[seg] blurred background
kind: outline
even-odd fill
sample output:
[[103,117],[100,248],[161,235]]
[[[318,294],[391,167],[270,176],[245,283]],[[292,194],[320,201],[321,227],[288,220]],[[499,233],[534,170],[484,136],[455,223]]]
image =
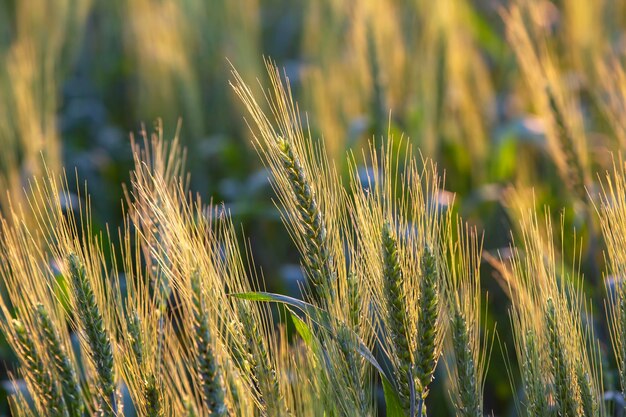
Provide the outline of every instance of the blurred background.
[[[290,79],[300,110],[306,113],[314,140],[322,140],[339,170],[345,173],[345,151],[365,147],[370,139],[404,134],[421,153],[436,160],[446,177],[445,192],[455,195],[454,209],[484,233],[483,289],[490,296],[488,325],[499,324],[485,389],[486,408],[498,416],[515,415],[512,399],[515,394],[505,367],[509,353],[499,347],[511,342],[507,298],[498,275],[498,251],[505,257],[515,231],[519,209],[550,206],[555,225],[563,225],[567,237],[561,244],[564,263],[580,257],[588,294],[596,300],[602,293],[603,255],[593,200],[598,190],[598,176],[612,167],[614,155],[626,146],[626,2],[615,0],[501,0],[21,0],[0,0],[0,211],[24,201],[22,190],[30,177],[68,169],[72,189],[75,167],[90,189],[95,229],[118,226],[122,220],[121,202],[132,159],[129,134],[153,130],[157,119],[162,119],[166,137],[173,137],[180,123],[180,139],[189,151],[187,167],[192,175],[191,190],[217,203],[224,202],[250,241],[254,257],[271,291],[296,294],[301,277],[298,255],[279,219],[268,177],[255,152],[242,107],[230,89],[230,62],[258,92],[265,83],[264,55],[276,61]],[[0,344],[1,381],[16,368],[9,347]],[[449,399],[441,383],[428,406],[445,416]],[[616,385],[609,363],[604,374],[607,391]],[[598,331],[607,352],[611,349],[599,317]],[[0,413],[8,413],[3,393],[0,400]],[[582,245],[578,254],[572,243]]]

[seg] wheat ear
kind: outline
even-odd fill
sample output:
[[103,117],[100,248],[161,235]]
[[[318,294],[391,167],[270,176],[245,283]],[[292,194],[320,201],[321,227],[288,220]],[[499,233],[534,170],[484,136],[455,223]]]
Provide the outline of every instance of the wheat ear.
[[551,88],[547,88],[546,92],[548,103],[556,128],[556,135],[566,163],[564,166],[568,168],[569,172],[562,172],[564,182],[568,185],[577,197],[583,201],[588,197],[585,188],[587,184],[586,177],[586,173],[575,146],[575,141],[570,129],[566,123],[566,119],[557,102],[555,95]]
[[417,387],[418,393],[420,397],[418,400],[422,404],[428,393],[428,386],[432,380],[437,362],[436,351],[436,340],[440,330],[437,323],[439,315],[439,276],[436,263],[436,259],[430,248],[426,245],[421,262],[421,272],[420,293],[418,301],[419,309],[419,314],[417,324],[417,342],[415,352],[415,376],[418,382]]
[[[143,378],[143,399],[145,403],[145,413],[147,417],[159,417],[163,416],[164,412],[159,389],[159,385],[153,371],[147,371],[148,375]],[[142,321],[137,311],[132,311],[127,320],[127,329],[130,340],[131,351],[138,366],[138,369],[144,369],[142,366],[144,358],[143,352]],[[159,333],[159,338],[161,333]]]
[[209,319],[206,312],[205,301],[201,289],[199,274],[193,273],[191,279],[191,286],[193,301],[193,311],[196,340],[197,358],[197,370],[199,378],[201,382],[203,399],[210,413],[210,417],[220,417],[228,415],[228,410],[224,401],[225,394],[219,365],[215,354],[214,345],[209,323]]
[[554,379],[555,390],[554,388],[555,401],[559,410],[559,414],[563,416],[578,416],[582,414],[580,400],[580,396],[577,389],[578,387],[574,376],[569,368],[566,354],[559,330],[556,311],[553,299],[549,297],[546,302],[545,313],[546,325],[548,337],[552,371]]
[[407,334],[406,294],[403,285],[404,281],[398,253],[398,245],[389,223],[385,223],[383,227],[382,236],[383,270],[384,293],[387,310],[386,324],[390,335],[390,340],[394,342],[393,350],[397,359],[396,375],[399,391],[399,395],[405,410],[410,410],[411,391],[409,379],[412,371],[410,344]]
[[542,374],[541,359],[537,345],[536,335],[532,330],[528,330],[524,342],[524,359],[521,364],[524,387],[528,403],[528,415],[539,416],[549,415],[549,409],[547,401],[548,397]]
[[593,389],[589,372],[585,370],[582,362],[578,361],[575,368],[577,381],[579,386],[583,413],[583,417],[594,417],[598,415],[598,406],[596,396]]
[[81,395],[81,392],[75,369],[63,346],[59,335],[47,311],[43,304],[38,304],[36,310],[37,324],[41,339],[49,354],[58,375],[63,397],[69,412],[70,417],[79,417],[83,415],[84,406]]
[[146,403],[146,417],[164,417],[164,411],[161,402],[161,396],[158,387],[156,377],[152,374],[145,379],[144,386],[144,399]]
[[452,329],[452,338],[458,376],[459,402],[457,405],[457,410],[464,417],[482,417],[479,389],[479,383],[476,366],[472,352],[470,337],[470,332],[467,321],[459,305],[453,306]]
[[77,312],[80,319],[81,329],[86,337],[90,356],[93,361],[97,375],[97,383],[100,396],[99,401],[100,411],[103,417],[115,416],[117,411],[116,400],[116,388],[114,378],[114,358],[110,338],[104,324],[104,320],[96,301],[95,295],[84,266],[75,254],[70,254],[68,260],[75,299],[77,304]]
[[314,193],[307,179],[301,163],[293,151],[290,143],[281,138],[277,141],[282,163],[297,203],[301,223],[305,231],[309,244],[307,248],[306,261],[312,281],[314,294],[323,299],[335,299],[334,284],[336,277],[333,265],[333,260],[328,248],[326,227]]
[[68,417],[69,415],[65,402],[55,382],[46,368],[43,360],[38,353],[32,336],[21,321],[17,320],[13,320],[13,328],[15,333],[17,345],[21,362],[26,367],[26,378],[30,380],[35,392],[35,396],[40,402],[42,409],[52,417]]
[[248,304],[244,302],[239,302],[239,315],[242,326],[242,330],[247,341],[250,355],[252,362],[252,369],[254,376],[258,383],[261,396],[261,400],[267,414],[273,416],[283,416],[288,414],[284,400],[281,394],[276,372],[272,364],[266,343],[263,337],[264,332],[259,327],[257,322],[250,311]]
[[141,327],[141,320],[138,313],[135,311],[133,311],[128,318],[127,323],[127,329],[130,341],[132,353],[137,364],[141,365],[143,362],[142,332]]

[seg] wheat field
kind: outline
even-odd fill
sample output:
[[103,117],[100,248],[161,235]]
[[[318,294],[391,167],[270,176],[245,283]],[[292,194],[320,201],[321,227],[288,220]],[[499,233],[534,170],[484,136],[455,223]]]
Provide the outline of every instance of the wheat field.
[[626,412],[626,193],[626,51],[626,5],[617,0],[501,0],[381,1],[197,0],[0,0],[0,412],[0,416],[254,417],[621,416]]

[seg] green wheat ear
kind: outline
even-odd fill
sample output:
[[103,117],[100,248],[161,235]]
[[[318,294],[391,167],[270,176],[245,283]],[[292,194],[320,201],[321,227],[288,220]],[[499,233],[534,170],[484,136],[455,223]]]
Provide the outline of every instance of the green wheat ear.
[[452,328],[452,338],[458,376],[459,398],[458,410],[463,417],[482,417],[480,394],[479,396],[479,383],[476,369],[476,365],[472,352],[467,321],[461,310],[460,306],[456,305],[453,307]]
[[[144,379],[143,398],[145,402],[147,417],[160,417],[164,414],[157,379],[152,372]],[[127,320],[128,326],[127,330],[130,338],[131,346],[131,350],[140,370],[143,363],[143,341],[141,327],[141,319],[136,311],[133,311]]]
[[593,417],[598,415],[598,406],[592,385],[589,373],[585,370],[581,361],[578,361],[576,365],[576,377],[580,390],[581,400],[584,417]]
[[567,125],[565,116],[560,109],[553,91],[551,88],[547,88],[546,91],[549,107],[555,122],[557,130],[557,136],[568,167],[570,167],[564,180],[568,186],[570,186],[576,197],[584,201],[587,199],[587,192],[585,186],[587,185],[585,171],[575,146],[575,142],[571,130]]
[[103,317],[98,307],[95,296],[84,266],[75,254],[70,254],[68,258],[70,271],[81,329],[86,337],[90,356],[94,364],[97,376],[96,383],[100,395],[99,402],[100,413],[105,417],[116,415],[116,388],[114,378],[114,358],[110,339],[104,324]]
[[282,163],[297,204],[301,224],[305,232],[308,243],[306,258],[306,262],[312,282],[312,290],[321,299],[335,299],[334,282],[336,278],[333,260],[328,247],[326,226],[313,191],[306,177],[305,172],[300,161],[293,151],[291,143],[279,137],[278,146]]
[[437,324],[439,312],[439,276],[436,263],[436,259],[430,248],[426,245],[421,262],[421,272],[420,293],[418,302],[419,308],[419,313],[417,325],[417,344],[415,352],[415,375],[418,382],[417,387],[422,403],[428,394],[428,386],[432,380],[437,362],[436,341],[440,330]]
[[276,372],[272,364],[266,344],[263,337],[263,330],[259,328],[257,320],[255,320],[250,311],[247,303],[243,302],[238,302],[238,311],[242,326],[242,331],[248,344],[248,351],[251,362],[251,366],[254,376],[258,383],[261,394],[261,401],[265,407],[265,411],[268,415],[277,416],[283,416],[288,414],[287,407],[281,394]]
[[35,342],[30,334],[22,322],[18,320],[13,320],[13,327],[15,334],[21,362],[25,369],[25,377],[30,380],[35,392],[35,398],[48,415],[54,417],[68,417],[69,415],[65,402],[56,384],[52,379],[44,364],[43,360],[39,355],[35,346]]
[[540,416],[549,415],[549,407],[547,401],[548,396],[546,390],[543,380],[541,361],[537,345],[535,334],[530,329],[526,335],[524,342],[524,360],[522,364],[522,373],[525,391],[528,403],[528,414],[534,416]]
[[552,298],[548,298],[546,302],[545,315],[548,335],[551,364],[554,380],[555,390],[555,401],[559,410],[560,415],[567,416],[577,416],[582,415],[582,405],[580,402],[580,395],[576,381],[574,376],[569,368],[569,362],[563,344],[559,330],[555,306]]
[[151,374],[146,379],[144,383],[144,397],[146,404],[146,417],[164,417],[164,411],[161,403],[159,390],[158,389],[156,378],[155,376]]
[[206,312],[204,297],[201,290],[200,279],[197,273],[193,273],[191,278],[192,302],[193,309],[194,327],[196,338],[197,360],[197,371],[202,387],[202,391],[203,399],[210,413],[210,417],[219,417],[228,415],[228,411],[224,399],[224,389],[221,376],[220,368],[216,357],[209,323],[209,319]]
[[141,324],[141,320],[137,312],[133,311],[128,318],[127,323],[127,329],[131,344],[131,348],[132,352],[137,364],[141,365],[143,362],[143,352]]
[[81,392],[75,369],[62,344],[56,328],[43,304],[38,304],[36,310],[37,324],[41,339],[50,355],[54,366],[58,375],[63,397],[68,408],[70,417],[79,417],[83,415],[84,405],[81,396]]
[[410,345],[406,329],[407,324],[406,297],[403,285],[404,281],[399,259],[397,243],[389,222],[383,225],[382,236],[383,274],[384,293],[387,310],[386,324],[397,360],[396,376],[399,387],[399,396],[405,410],[409,410],[411,406],[410,402],[411,396],[410,383],[408,379],[411,372],[412,363],[411,358]]
[[356,407],[360,414],[364,416],[368,415],[369,409],[366,392],[363,388],[361,380],[361,375],[362,371],[358,353],[357,342],[357,335],[345,325],[341,325],[337,331],[337,338],[339,349],[343,358],[346,363],[346,368],[348,371],[348,380],[355,392],[355,401],[357,401]]
[[361,295],[360,295],[358,279],[355,272],[352,269],[347,276],[348,309],[349,312],[348,317],[349,322],[348,325],[354,331],[358,333],[359,326],[359,322],[361,318],[362,309],[361,304]]

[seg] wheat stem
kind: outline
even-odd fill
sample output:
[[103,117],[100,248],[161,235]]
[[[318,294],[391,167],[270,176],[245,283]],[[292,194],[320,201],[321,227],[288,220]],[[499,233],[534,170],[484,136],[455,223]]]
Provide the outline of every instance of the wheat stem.
[[620,288],[619,303],[619,325],[618,327],[621,332],[619,336],[619,347],[621,352],[620,359],[619,373],[622,391],[622,395],[626,396],[626,285],[622,284]]

